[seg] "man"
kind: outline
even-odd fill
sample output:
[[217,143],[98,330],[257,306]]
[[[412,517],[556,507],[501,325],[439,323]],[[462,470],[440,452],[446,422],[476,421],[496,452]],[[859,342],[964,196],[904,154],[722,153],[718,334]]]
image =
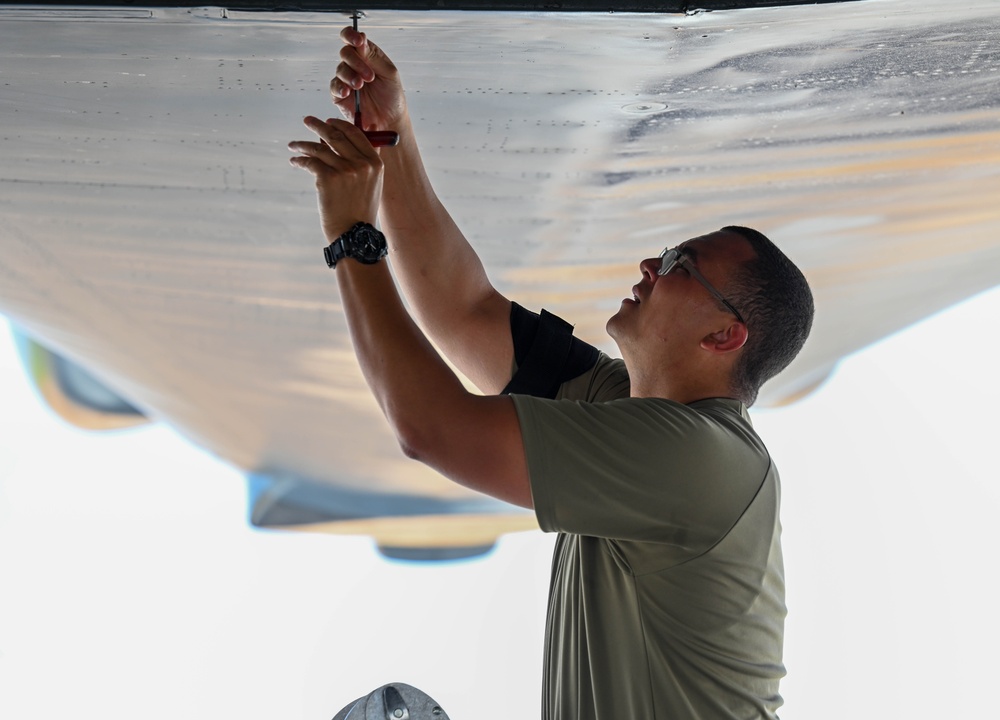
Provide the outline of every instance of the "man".
[[[572,336],[568,324],[544,312],[539,316],[511,303],[493,288],[478,257],[435,195],[421,162],[397,70],[386,55],[362,34],[348,28],[340,34],[345,44],[331,90],[335,103],[351,117],[353,90],[363,91],[368,129],[397,129],[401,143],[380,155],[357,128],[342,120],[305,119],[321,142],[293,141],[291,163],[315,174],[323,229],[361,370],[406,453],[465,486],[535,511],[542,529],[558,532],[547,623],[543,710],[546,720],[649,718],[773,718],[779,705],[784,607],[777,473],[746,412],[762,383],[787,365],[806,341],[813,314],[812,296],[800,271],[763,236],[746,228],[728,228],[693,239],[639,264],[640,278],[607,326],[624,359],[614,361]],[[420,324],[446,354],[487,396],[469,394],[408,315],[396,290],[374,225],[377,215],[381,220],[394,270]]]

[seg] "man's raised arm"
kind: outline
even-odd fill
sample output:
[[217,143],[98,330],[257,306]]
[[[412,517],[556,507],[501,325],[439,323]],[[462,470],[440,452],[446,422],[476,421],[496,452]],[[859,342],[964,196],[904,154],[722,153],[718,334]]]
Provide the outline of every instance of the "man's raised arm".
[[[335,272],[352,341],[361,369],[378,403],[393,428],[404,453],[432,467],[459,484],[524,507],[532,506],[526,459],[514,400],[506,396],[480,396],[469,393],[445,364],[406,311],[385,262],[350,253],[335,264]],[[297,154],[290,163],[315,175],[323,231],[330,244],[359,224],[371,224],[376,218],[382,193],[383,162],[362,131],[342,120],[321,121],[309,116],[305,124],[321,141],[293,141],[288,147]]]
[[354,111],[353,90],[361,89],[364,130],[395,130],[401,136],[398,146],[380,152],[385,170],[380,219],[390,244],[390,257],[395,275],[417,319],[448,358],[485,393],[499,393],[509,381],[514,356],[509,323],[511,302],[498,293],[490,282],[481,261],[434,192],[420,156],[398,71],[386,54],[361,33],[347,27],[340,34],[345,44],[331,90],[335,104],[350,118]]

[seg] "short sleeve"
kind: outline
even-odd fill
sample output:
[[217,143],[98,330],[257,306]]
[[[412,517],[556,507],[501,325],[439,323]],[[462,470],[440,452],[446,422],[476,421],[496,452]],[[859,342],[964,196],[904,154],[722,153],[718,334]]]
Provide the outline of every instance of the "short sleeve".
[[553,401],[515,395],[514,400],[522,430],[536,515],[542,529],[619,540],[656,543],[673,547],[673,558],[691,557],[710,548],[728,532],[757,493],[769,465],[768,454],[734,401],[712,400],[686,405],[663,399],[626,398],[607,402]]
[[540,315],[527,310],[516,303],[512,303],[511,314],[511,329],[516,367],[516,371],[502,394],[520,394],[553,399],[558,395],[562,384],[583,374],[594,367],[600,355],[597,349],[572,335],[573,329],[571,325],[557,316],[543,310]]

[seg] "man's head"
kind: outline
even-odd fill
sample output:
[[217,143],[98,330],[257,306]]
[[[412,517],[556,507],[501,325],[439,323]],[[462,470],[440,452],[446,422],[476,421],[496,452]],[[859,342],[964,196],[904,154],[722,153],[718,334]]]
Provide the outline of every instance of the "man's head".
[[758,231],[746,227],[728,226],[722,231],[739,235],[752,246],[755,258],[739,268],[730,287],[733,304],[740,309],[748,325],[749,336],[734,369],[733,380],[734,393],[749,406],[755,402],[760,387],[790,364],[802,348],[810,332],[814,315],[814,302],[808,283],[798,267],[766,237]]
[[812,296],[801,272],[762,234],[746,228],[732,226],[682,243],[673,251],[641,262],[642,280],[633,289],[633,298],[624,301],[618,313],[608,321],[608,330],[620,348],[640,393],[658,394],[685,402],[712,394],[726,394],[752,405],[762,384],[786,366],[801,349],[813,320]]

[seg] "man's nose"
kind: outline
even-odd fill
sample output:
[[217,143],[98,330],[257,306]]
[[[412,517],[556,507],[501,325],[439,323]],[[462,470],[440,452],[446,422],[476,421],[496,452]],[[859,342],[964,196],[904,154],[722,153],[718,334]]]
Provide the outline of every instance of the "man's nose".
[[641,261],[639,267],[644,277],[654,280],[658,277],[658,272],[661,265],[661,258],[657,257],[647,258]]

